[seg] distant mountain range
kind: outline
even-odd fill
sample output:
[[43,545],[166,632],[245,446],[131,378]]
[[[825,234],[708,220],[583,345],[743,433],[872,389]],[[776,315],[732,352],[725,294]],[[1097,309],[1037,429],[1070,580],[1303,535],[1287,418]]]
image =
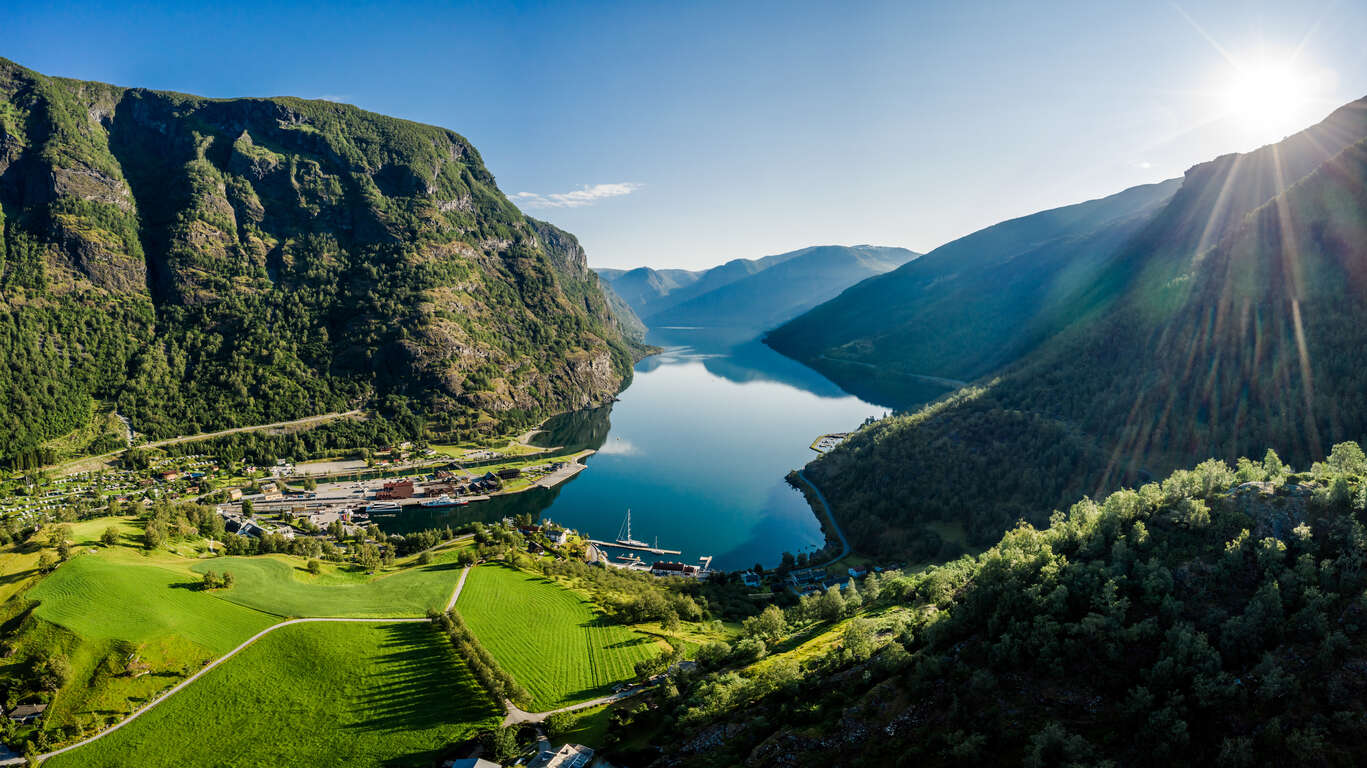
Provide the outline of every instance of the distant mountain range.
[[858,246],[816,246],[753,260],[739,258],[708,270],[696,271],[642,268],[627,270],[599,269],[598,273],[648,327],[699,326],[732,329],[739,335],[755,336],[833,297],[863,279],[890,271],[920,256],[904,248],[862,245]]
[[973,379],[974,386],[945,401],[865,427],[807,471],[831,498],[857,545],[872,552],[935,555],[941,537],[927,525],[945,521],[966,526],[973,544],[988,545],[1020,517],[1043,525],[1051,512],[1089,494],[1155,477],[1209,457],[1257,456],[1274,447],[1296,466],[1306,466],[1341,440],[1367,441],[1367,163],[1366,100],[1346,105],[1312,128],[1250,153],[1224,156],[1191,168],[1182,179],[1008,222],[951,243],[888,275],[869,280],[769,334],[767,341],[845,385],[904,406],[914,406],[921,376]]

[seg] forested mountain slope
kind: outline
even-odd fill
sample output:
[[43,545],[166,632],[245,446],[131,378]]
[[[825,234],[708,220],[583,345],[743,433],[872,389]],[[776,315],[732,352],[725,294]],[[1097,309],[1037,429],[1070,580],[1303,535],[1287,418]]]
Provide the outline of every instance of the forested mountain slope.
[[1367,609],[1363,543],[1367,537],[1367,458],[1357,444],[1342,444],[1309,472],[1294,474],[1270,450],[1262,462],[1206,462],[1135,490],[1120,490],[1099,502],[1084,500],[1054,516],[1047,530],[1018,525],[982,554],[913,574],[890,573],[804,600],[764,623],[746,621],[748,638],[733,649],[704,648],[702,675],[676,674],[657,694],[620,717],[623,741],[644,729],[659,729],[670,745],[651,766],[798,766],[1357,765],[1367,759]]
[[332,103],[288,98],[220,100],[47,77],[0,59],[0,358],[0,461],[29,464],[42,460],[41,443],[83,424],[96,401],[113,402],[138,432],[159,437],[346,409],[362,403],[409,403],[436,428],[461,431],[600,401],[618,390],[630,370],[632,352],[573,236],[524,216],[503,196],[474,148],[457,134]]
[[924,525],[934,520],[963,520],[976,544],[988,544],[1020,517],[1042,524],[1050,510],[1078,497],[1161,474],[1199,459],[1260,453],[1267,445],[1281,446],[1292,461],[1303,464],[1320,456],[1334,442],[1367,438],[1367,176],[1367,102],[1355,102],[1310,131],[1247,155],[1226,157],[1190,170],[1181,189],[1121,251],[1097,282],[1094,291],[1110,299],[996,377],[941,403],[870,425],[812,465],[808,473],[831,498],[856,546],[875,552],[935,555],[941,543]]
[[848,287],[868,278],[893,270],[920,255],[903,248],[862,245],[858,246],[816,246],[796,252],[763,270],[741,278],[652,314],[649,321],[657,326],[680,325],[698,325],[752,330],[756,333],[772,328],[837,295]]
[[923,392],[918,376],[971,380],[1021,356],[1087,309],[1088,290],[1120,248],[1181,185],[1175,180],[1126,190],[1110,197],[1047,211],[998,224],[945,245],[889,273],[863,281],[832,300],[768,333],[766,343],[780,352],[808,364],[860,396],[901,407],[917,404]]

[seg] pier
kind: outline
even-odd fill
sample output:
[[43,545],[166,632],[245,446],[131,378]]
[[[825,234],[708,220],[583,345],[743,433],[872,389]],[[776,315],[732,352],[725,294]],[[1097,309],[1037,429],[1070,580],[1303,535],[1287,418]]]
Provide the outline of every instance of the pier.
[[602,547],[612,547],[631,550],[641,551],[657,555],[680,555],[682,551],[646,546],[622,544],[615,542],[588,539],[587,541],[591,544]]

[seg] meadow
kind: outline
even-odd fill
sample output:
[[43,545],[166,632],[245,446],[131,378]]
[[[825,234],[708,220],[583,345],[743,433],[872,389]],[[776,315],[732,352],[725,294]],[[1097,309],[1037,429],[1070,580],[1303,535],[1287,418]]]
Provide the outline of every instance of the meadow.
[[276,630],[129,725],[93,743],[45,762],[51,768],[111,768],[134,765],[140,768],[179,768],[186,765],[211,765],[229,768],[342,765],[402,767],[432,765],[438,750],[501,721],[501,710],[486,696],[444,638],[427,623],[328,623],[297,624]]
[[432,564],[406,568],[397,572],[369,578],[358,569],[346,570],[330,566],[317,576],[309,574],[300,559],[281,556],[259,557],[228,557],[196,562],[191,569],[199,574],[208,571],[233,573],[234,587],[214,591],[214,595],[224,601],[285,617],[422,617],[430,610],[444,610],[459,577],[458,549],[448,548],[434,552]]
[[65,627],[88,639],[117,639],[140,643],[176,634],[217,654],[224,653],[264,627],[276,621],[276,616],[218,599],[200,589],[192,573],[156,564],[157,560],[125,549],[118,548],[94,554],[77,554],[27,593],[28,598],[40,602],[33,614],[42,619]]
[[610,694],[614,684],[634,678],[634,664],[663,651],[660,642],[620,625],[610,623],[592,605],[573,592],[543,578],[503,566],[487,565],[473,568],[456,606],[465,622],[500,665],[531,693],[536,711],[544,711]]

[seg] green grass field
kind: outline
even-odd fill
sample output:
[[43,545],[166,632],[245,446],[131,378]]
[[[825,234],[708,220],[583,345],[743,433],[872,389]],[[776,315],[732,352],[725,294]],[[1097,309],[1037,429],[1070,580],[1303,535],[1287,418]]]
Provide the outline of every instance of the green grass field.
[[37,617],[65,627],[86,639],[128,640],[139,644],[175,635],[205,647],[216,655],[228,651],[259,630],[276,621],[274,616],[221,600],[199,589],[191,573],[153,564],[127,549],[117,549],[95,554],[81,554],[68,561],[26,594],[28,598],[41,602],[34,612]]
[[134,722],[104,738],[43,764],[52,768],[100,768],[104,767],[173,768],[210,765],[222,768],[332,766],[431,766],[437,750],[501,721],[501,712],[480,688],[444,638],[428,624],[317,623],[296,625],[276,630]]
[[448,548],[435,553],[432,565],[412,567],[375,578],[369,578],[362,574],[328,569],[318,576],[309,575],[301,560],[281,557],[228,557],[196,562],[191,568],[196,572],[232,572],[236,581],[232,588],[213,592],[217,598],[250,608],[287,617],[422,617],[428,609],[443,610],[459,578],[460,568],[455,562],[459,549]]
[[657,641],[619,625],[606,623],[592,605],[574,593],[543,578],[502,566],[485,566],[473,568],[456,606],[467,624],[502,667],[529,691],[539,712],[595,698],[610,693],[613,684],[634,677],[634,663],[662,652]]

